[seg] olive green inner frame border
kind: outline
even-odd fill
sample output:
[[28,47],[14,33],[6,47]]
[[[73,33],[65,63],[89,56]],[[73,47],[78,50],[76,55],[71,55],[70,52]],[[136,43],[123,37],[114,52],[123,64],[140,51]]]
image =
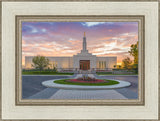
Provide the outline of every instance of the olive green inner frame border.
[[[61,16],[52,16],[48,15],[44,16],[31,15],[33,16],[28,15],[25,15],[21,16],[17,16],[15,17],[16,21],[16,28],[15,26],[16,32],[16,39],[15,37],[16,43],[15,47],[16,49],[16,71],[15,69],[16,75],[16,86],[15,90],[16,95],[15,98],[16,105],[23,105],[21,106],[28,105],[33,105],[33,106],[37,105],[41,106],[48,105],[72,105],[70,106],[77,105],[87,105],[85,106],[92,105],[110,105],[114,106],[119,105],[144,105],[144,98],[145,100],[144,93],[144,67],[145,67],[144,60],[144,55],[145,51],[144,46],[144,30],[145,17],[143,16],[139,16],[133,15],[129,16],[119,15],[110,16],[106,15],[91,15],[83,16],[85,15]],[[139,66],[138,85],[138,99],[129,99],[121,100],[123,99],[115,100],[62,100],[36,99],[22,99],[22,73],[21,75],[22,69],[21,65],[22,55],[22,32],[21,34],[22,22],[25,22],[24,21],[30,22],[32,21],[36,22],[45,21],[51,22],[49,21],[60,22],[73,22],[77,21],[81,22],[98,21],[105,22],[109,21],[120,22],[138,22],[138,29],[139,49]]]
[[[87,120],[83,119],[69,119],[71,120],[67,119],[42,119],[44,120],[40,119],[9,119],[11,120],[7,119],[9,120],[3,120],[4,121],[33,121],[33,120],[36,121],[145,121],[142,119],[138,119],[140,120],[135,119],[129,120],[131,119],[118,119],[120,120],[114,119],[85,119]],[[30,2],[39,2],[37,1],[45,2],[49,1],[53,2],[57,1],[61,2],[62,1],[68,2],[67,1],[71,2],[71,1],[75,2],[76,0],[1,0],[0,3],[0,43],[2,43],[2,33],[1,35],[2,31],[2,2],[8,1],[11,2],[16,2],[21,1],[21,2],[25,1]],[[99,1],[112,2],[138,2],[136,1],[141,2],[159,2],[159,6],[158,17],[160,21],[160,0],[98,0],[100,1],[96,0],[77,0],[77,1],[88,1],[92,2],[93,1],[97,2],[95,1],[101,2]],[[0,81],[1,79],[0,83],[1,87],[0,85],[0,94],[2,94],[2,44],[0,44],[0,50],[1,48],[0,55]],[[160,120],[160,95],[158,96],[158,120],[153,120],[156,121]],[[158,95],[159,93],[160,94],[160,83],[160,79],[158,76],[158,82],[159,80],[158,85],[159,83],[158,90]],[[160,57],[158,52],[158,60],[159,58],[158,63],[159,63],[158,66],[160,70]],[[0,120],[2,120],[2,113],[2,108],[0,108]],[[0,96],[0,107],[2,107],[2,96]],[[160,32],[160,22],[159,20],[158,27],[158,32]],[[160,43],[159,41],[158,47],[159,45],[159,51],[160,53]],[[160,33],[158,36],[159,40],[160,41]],[[148,119],[148,121],[153,121],[152,119]],[[158,70],[159,75],[160,75],[160,71]]]

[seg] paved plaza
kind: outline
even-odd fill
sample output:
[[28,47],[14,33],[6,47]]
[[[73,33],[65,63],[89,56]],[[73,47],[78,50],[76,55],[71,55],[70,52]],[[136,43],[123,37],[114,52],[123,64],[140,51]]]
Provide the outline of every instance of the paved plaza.
[[68,89],[70,90],[63,89],[49,88],[42,86],[41,82],[54,79],[70,78],[74,78],[76,76],[42,76],[44,75],[39,76],[33,75],[35,76],[28,75],[24,75],[22,78],[22,98],[25,99],[137,99],[138,97],[138,76],[125,75],[123,76],[118,75],[108,76],[97,76],[97,78],[109,79],[120,80],[126,81],[131,83],[131,86],[123,88],[118,89],[102,90],[74,90]]

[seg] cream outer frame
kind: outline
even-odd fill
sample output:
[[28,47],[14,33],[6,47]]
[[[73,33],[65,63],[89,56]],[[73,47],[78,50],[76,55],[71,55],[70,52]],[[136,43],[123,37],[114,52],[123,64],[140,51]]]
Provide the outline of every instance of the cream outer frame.
[[[2,2],[2,65],[2,114],[2,119],[38,119],[56,119],[158,119],[158,25],[158,2],[95,2]],[[145,68],[145,106],[69,106],[67,109],[66,106],[15,106],[15,71],[15,34],[15,15],[45,15],[50,15],[111,15],[145,15],[145,62],[147,65]]]

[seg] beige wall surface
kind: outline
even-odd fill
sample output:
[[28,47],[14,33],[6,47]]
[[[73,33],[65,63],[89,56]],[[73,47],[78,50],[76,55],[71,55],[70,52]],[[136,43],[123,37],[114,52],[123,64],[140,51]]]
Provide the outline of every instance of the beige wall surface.
[[[158,117],[158,54],[158,2],[2,2],[2,58],[2,94],[2,118],[5,119],[54,119],[157,119]],[[145,71],[145,106],[15,106],[15,15],[144,15],[145,17],[145,64],[146,62]]]
[[[53,65],[58,68],[73,68],[73,57],[45,57],[49,59],[51,65],[49,67],[53,68]],[[28,69],[33,68],[32,65],[32,63],[33,65],[32,60],[34,56],[26,56],[25,59],[25,68]]]
[[[48,58],[50,62],[50,66],[48,67],[53,68],[53,65],[58,68],[65,68],[63,69],[67,68],[65,69],[70,68],[79,68],[79,61],[82,60],[86,60],[84,59],[91,60],[91,68],[100,68],[100,64],[99,63],[103,62],[101,61],[105,62],[105,66],[102,68],[113,68],[113,66],[117,64],[117,57],[102,57],[90,56],[92,57],[88,56],[75,56],[78,58],[74,59],[72,58],[74,57],[46,57]],[[23,68],[28,69],[34,68],[32,66],[32,63],[33,65],[32,60],[34,56],[26,56],[25,59],[25,67]],[[95,62],[92,62],[93,61]]]
[[112,68],[110,69],[114,68],[114,65],[117,65],[117,57],[97,57],[97,68],[101,68],[100,63],[102,63],[106,65],[104,66],[103,64],[103,67],[108,68]]

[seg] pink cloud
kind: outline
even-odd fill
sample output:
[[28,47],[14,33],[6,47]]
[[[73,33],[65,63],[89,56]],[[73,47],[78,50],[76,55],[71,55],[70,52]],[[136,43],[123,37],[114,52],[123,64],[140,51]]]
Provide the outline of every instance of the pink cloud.
[[[118,62],[121,62],[122,59],[127,56],[131,56],[127,52],[131,44],[135,44],[138,40],[138,24],[134,24],[130,23],[122,24],[116,23],[112,25],[99,25],[87,27],[80,24],[80,22],[71,24],[70,22],[61,24],[54,23],[53,25],[48,23],[45,23],[42,27],[42,24],[30,23],[30,27],[31,25],[33,29],[35,29],[39,31],[36,33],[30,33],[30,28],[28,29],[26,28],[24,32],[22,32],[23,36],[22,37],[22,50],[23,54],[22,55],[23,59],[22,60],[24,65],[24,57],[30,55],[56,56],[71,56],[78,53],[82,48],[83,33],[85,30],[87,39],[87,45],[89,52],[94,53],[92,54],[97,54],[97,56],[117,56],[118,58]],[[26,22],[25,26],[29,25]]]

